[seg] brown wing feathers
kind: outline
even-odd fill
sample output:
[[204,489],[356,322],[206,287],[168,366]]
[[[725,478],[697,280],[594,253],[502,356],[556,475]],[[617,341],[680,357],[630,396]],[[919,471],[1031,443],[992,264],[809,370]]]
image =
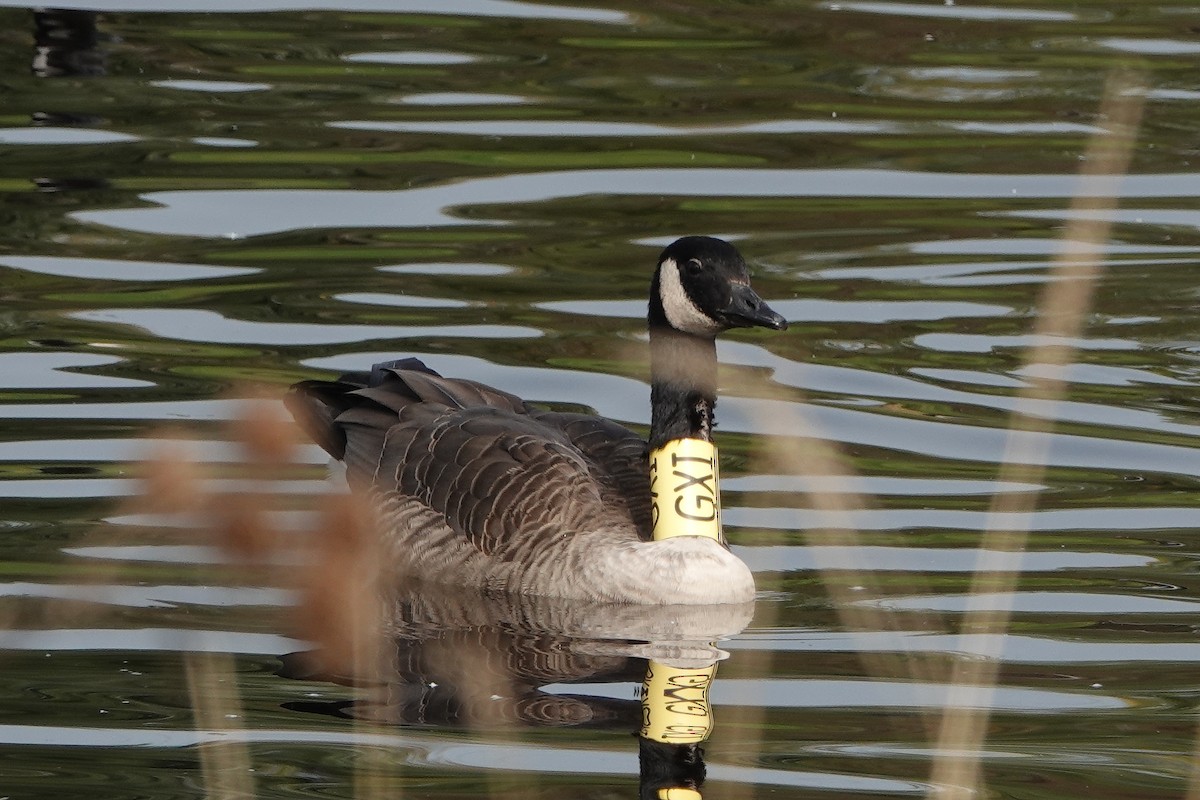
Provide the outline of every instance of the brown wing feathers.
[[547,425],[552,425],[562,431],[576,448],[580,450],[592,465],[596,479],[603,485],[606,502],[623,506],[634,521],[643,539],[651,539],[651,507],[648,478],[648,454],[646,442],[631,431],[607,418],[577,413],[531,410],[530,415]]
[[374,483],[385,491],[394,487],[398,493],[418,499],[441,512],[450,528],[473,542],[482,551],[505,557],[530,544],[528,535],[533,528],[578,529],[582,517],[602,513],[599,494],[591,479],[586,461],[561,434],[543,429],[534,420],[500,409],[481,407],[443,410],[432,423],[410,424],[404,418],[388,432],[386,456]]
[[638,536],[648,524],[649,506],[645,475],[645,445],[636,435],[609,420],[578,414],[562,414],[531,409],[517,397],[473,381],[443,378],[412,358],[330,382],[310,381],[298,384],[286,400],[294,415],[314,440],[336,458],[344,459],[352,483],[374,485],[377,491],[414,498],[442,516],[449,527],[484,552],[505,560],[522,558],[547,541],[604,524],[630,528]]

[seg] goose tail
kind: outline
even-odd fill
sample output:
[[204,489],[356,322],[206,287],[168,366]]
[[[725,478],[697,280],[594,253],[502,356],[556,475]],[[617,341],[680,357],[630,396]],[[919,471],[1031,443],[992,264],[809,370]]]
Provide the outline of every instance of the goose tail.
[[464,409],[484,406],[520,413],[527,411],[524,401],[516,396],[470,380],[445,378],[417,358],[408,357],[374,364],[370,370],[345,373],[335,380],[307,380],[296,383],[285,397],[285,404],[302,429],[331,456],[339,460],[345,457],[347,445],[346,424],[367,425],[382,433],[397,421],[407,407],[421,405]]

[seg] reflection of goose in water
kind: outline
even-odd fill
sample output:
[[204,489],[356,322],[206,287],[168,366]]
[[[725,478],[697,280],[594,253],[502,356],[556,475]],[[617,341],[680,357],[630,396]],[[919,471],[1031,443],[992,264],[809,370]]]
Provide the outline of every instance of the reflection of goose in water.
[[[389,602],[387,655],[384,659],[387,692],[370,700],[346,705],[343,713],[405,724],[488,726],[516,723],[631,729],[642,721],[637,703],[540,690],[545,686],[576,683],[642,682],[648,659],[671,665],[711,665],[727,655],[711,643],[738,634],[751,620],[755,604],[656,606],[600,603],[510,594],[498,596],[418,583],[393,593]],[[313,676],[311,664],[322,663],[316,654],[298,654],[285,658],[288,677]],[[323,676],[341,682],[358,683],[355,676]]]
[[[643,696],[651,692],[647,664],[660,675],[694,674],[712,677],[716,663],[727,655],[710,643],[737,634],[750,622],[754,604],[660,606],[594,603],[556,598],[471,593],[455,588],[417,584],[391,597],[390,629],[382,676],[329,676],[313,674],[310,665],[321,661],[319,655],[300,653],[284,657],[284,676],[309,680],[321,678],[360,685],[362,700],[331,702],[296,701],[287,704],[288,709],[396,724],[459,728],[568,727],[641,732],[639,748],[643,796],[657,797],[657,788],[697,788],[705,776],[701,744],[711,731],[712,719],[707,707],[708,681],[671,694],[666,704],[658,697],[620,699],[571,690],[572,684],[644,683]],[[682,714],[695,729],[689,734],[669,731]],[[667,708],[672,700],[683,704],[683,708]]]
[[[787,327],[750,287],[746,264],[733,245],[707,237],[685,237],[664,249],[652,282],[648,318],[652,363],[652,416],[649,444],[619,424],[596,416],[539,410],[515,396],[469,380],[443,378],[411,358],[331,381],[306,381],[295,385],[288,406],[315,441],[346,466],[351,484],[376,491],[391,537],[389,559],[398,572],[448,583],[512,592],[607,602],[662,604],[742,603],[753,598],[754,584],[748,568],[729,551],[719,527],[715,453],[711,441],[716,394],[715,335],[732,327]],[[663,492],[679,491],[673,500],[653,499],[646,473],[662,458]],[[692,529],[661,533],[659,522],[669,514],[682,514],[682,525],[712,523],[697,536]],[[680,443],[701,449],[679,450]]]
[[100,46],[102,37],[97,28],[97,13],[93,11],[50,8],[35,8],[33,12],[35,48],[31,70],[37,77],[90,76],[101,76],[106,74],[106,55]]

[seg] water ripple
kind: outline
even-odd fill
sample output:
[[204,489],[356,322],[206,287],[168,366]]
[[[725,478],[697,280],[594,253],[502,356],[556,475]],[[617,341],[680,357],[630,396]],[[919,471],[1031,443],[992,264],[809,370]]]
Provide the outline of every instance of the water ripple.
[[[384,12],[392,14],[436,14],[469,17],[501,17],[556,20],[572,20],[605,23],[623,23],[630,20],[625,13],[605,9],[529,3],[512,0],[347,0],[336,2],[332,0],[251,0],[158,0],[106,0],[102,7],[108,12],[209,13],[248,13],[294,11],[300,9],[326,10],[339,13],[354,12]],[[56,0],[54,9],[96,10],[95,0]],[[28,8],[26,0],[0,0],[0,7]]]
[[[968,573],[974,571],[982,559],[999,554],[974,548],[893,547],[860,545],[855,547],[762,545],[758,546],[733,546],[733,550],[756,572],[809,570],[856,570],[869,572],[904,571],[916,573],[927,572]],[[1063,570],[1114,569],[1151,566],[1158,561],[1153,557],[1134,553],[1074,552],[1064,550],[1042,551],[1029,550],[1022,554],[1021,567],[1022,572],[1054,572]]]
[[[33,725],[0,725],[0,743],[10,746],[48,746],[68,748],[148,748],[193,749],[203,744],[238,741],[260,745],[306,744],[348,748],[377,747],[401,756],[408,767],[442,770],[449,766],[512,772],[563,773],[578,775],[627,775],[636,773],[636,754],[625,750],[557,748],[538,744],[470,743],[456,739],[440,740],[426,732],[412,735],[338,730],[308,731],[265,728],[219,730],[173,730],[143,726],[135,728]],[[801,770],[782,770],[711,763],[707,768],[709,781],[814,788],[829,791],[922,794],[929,788],[920,782]]]
[[197,309],[107,309],[71,313],[71,317],[92,322],[133,326],[165,339],[206,343],[278,345],[289,346],[361,342],[382,339],[443,337],[466,338],[534,338],[544,335],[539,329],[514,326],[494,325],[390,326],[383,325],[264,322],[231,319],[213,311]]
[[148,84],[157,87],[185,91],[207,93],[245,93],[265,91],[273,88],[271,84],[245,82],[179,79],[172,79],[168,80],[153,81]]
[[506,205],[541,202],[598,194],[616,196],[836,197],[951,198],[1061,198],[1108,196],[1114,191],[1127,198],[1196,198],[1200,181],[1196,173],[1129,175],[1113,180],[1106,176],[1080,177],[1064,174],[1009,175],[923,172],[871,169],[820,170],[682,169],[570,170],[461,180],[450,184],[393,191],[314,190],[231,190],[150,192],[139,199],[156,207],[75,212],[70,216],[83,222],[148,233],[217,237],[246,237],[300,229],[349,228],[415,228],[433,226],[498,224],[502,221],[454,216],[448,209],[493,204]]
[[[848,322],[874,324],[883,324],[906,321],[924,321],[963,318],[986,318],[1007,316],[1014,312],[1013,308],[1001,305],[957,301],[915,300],[899,301],[877,300],[771,299],[771,306],[789,320],[803,322]],[[646,314],[646,300],[587,300],[583,301],[557,301],[538,303],[537,307],[556,312],[590,316],[644,319]]]
[[365,63],[407,65],[449,65],[473,63],[481,60],[477,56],[465,53],[453,52],[425,51],[386,51],[382,52],[367,52],[344,54],[342,60],[353,63]]
[[645,123],[561,120],[399,121],[348,120],[329,123],[330,127],[351,130],[405,133],[439,133],[478,136],[545,137],[655,137],[688,136],[705,137],[739,135],[784,134],[867,134],[900,133],[903,129],[893,123],[857,120],[813,119],[809,120],[781,120],[724,126],[674,126]]
[[249,275],[261,272],[258,268],[230,267],[180,263],[134,261],[113,259],[5,255],[0,257],[0,265],[29,272],[75,278],[114,281],[165,282],[201,280]]
[[125,133],[105,130],[40,126],[23,128],[0,128],[0,144],[11,145],[100,145],[140,141],[140,137]]
[[147,387],[156,385],[148,381],[129,378],[102,376],[63,371],[63,370],[112,365],[122,363],[124,359],[111,356],[64,352],[11,352],[0,354],[0,389],[66,389]]
[[1050,509],[1027,513],[997,513],[952,509],[859,509],[834,515],[811,509],[734,507],[723,510],[726,521],[733,525],[751,528],[788,530],[841,528],[864,531],[892,531],[926,529],[976,531],[999,530],[1070,531],[1146,531],[1187,530],[1195,528],[1198,511],[1194,506],[1130,508],[1096,506],[1082,509]]
[[1109,594],[1089,592],[1049,592],[1024,591],[1013,593],[979,593],[971,595],[951,594],[915,597],[896,597],[867,601],[862,603],[892,610],[923,610],[953,612],[964,612],[968,609],[1012,609],[1017,613],[1068,614],[1115,616],[1137,614],[1159,615],[1164,614],[1200,614],[1200,601],[1189,599],[1172,599],[1152,596]]
[[1126,663],[1141,664],[1200,663],[1200,644],[1189,636],[1184,642],[1083,640],[1073,631],[1070,638],[1008,634],[958,634],[915,631],[855,631],[849,632],[808,630],[748,632],[722,643],[722,648],[730,650],[762,650],[821,653],[942,653],[973,657],[998,655],[1006,663],[1049,664]]
[[27,582],[0,583],[0,597],[15,597],[81,601],[138,608],[172,608],[180,606],[293,606],[296,600],[292,593],[277,589],[252,587],[153,585],[126,586],[107,584],[84,585],[46,584]]
[[[1033,417],[1109,427],[1168,432],[1185,436],[1200,436],[1200,424],[1177,423],[1164,412],[1122,408],[1116,405],[1077,401],[1019,400],[1015,397],[953,390],[897,375],[821,364],[801,364],[776,356],[763,348],[739,342],[725,341],[718,347],[723,361],[771,369],[774,382],[810,391],[877,399],[888,398],[941,403],[951,406],[972,405],[1011,413],[1018,410]],[[1022,375],[1044,373],[1044,365],[1034,365],[1017,372]],[[1154,382],[1178,385],[1189,385],[1182,381],[1166,378]],[[1138,371],[1118,369],[1117,374],[1127,376]],[[1080,373],[1076,371],[1067,373],[1067,381]],[[1093,375],[1112,374],[1098,369]],[[988,381],[985,385],[996,385],[997,381]],[[930,335],[920,338],[927,342]]]
[[[732,397],[722,400],[721,423],[725,430],[754,430],[776,436],[817,435],[848,445],[883,448],[953,460],[998,463],[1004,460],[1008,433],[1005,429],[888,415],[855,409],[820,405],[801,406],[780,401]],[[1200,448],[1060,433],[1031,435],[1035,450],[1047,450],[1049,465],[1112,471],[1119,475],[1160,474],[1200,475]]]
[[[950,684],[873,680],[785,679],[754,680],[724,678],[714,682],[710,694],[712,701],[719,706],[822,709],[838,708],[913,709],[943,709],[950,706]],[[1122,699],[1099,693],[1068,692],[1006,687],[959,687],[955,689],[992,690],[973,692],[961,707],[991,708],[998,711],[1043,713],[1052,711],[1122,709],[1131,705]],[[633,695],[637,687],[631,684],[611,684],[572,683],[547,685],[543,690],[552,694],[581,694],[589,696],[622,699]]]
[[966,20],[1008,21],[1069,22],[1079,19],[1077,13],[1030,8],[1019,8],[975,5],[966,6],[955,3],[938,4],[895,2],[876,2],[868,0],[829,0],[818,5],[832,11],[847,11],[924,18],[936,18]]

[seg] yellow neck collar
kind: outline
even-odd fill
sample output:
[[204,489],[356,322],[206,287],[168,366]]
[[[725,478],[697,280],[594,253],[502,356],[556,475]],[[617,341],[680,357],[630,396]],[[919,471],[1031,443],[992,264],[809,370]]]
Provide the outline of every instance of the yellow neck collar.
[[702,536],[723,542],[720,517],[719,469],[716,448],[712,442],[698,439],[675,439],[650,452],[650,490],[652,502],[652,519],[653,539],[658,540],[679,536]]

